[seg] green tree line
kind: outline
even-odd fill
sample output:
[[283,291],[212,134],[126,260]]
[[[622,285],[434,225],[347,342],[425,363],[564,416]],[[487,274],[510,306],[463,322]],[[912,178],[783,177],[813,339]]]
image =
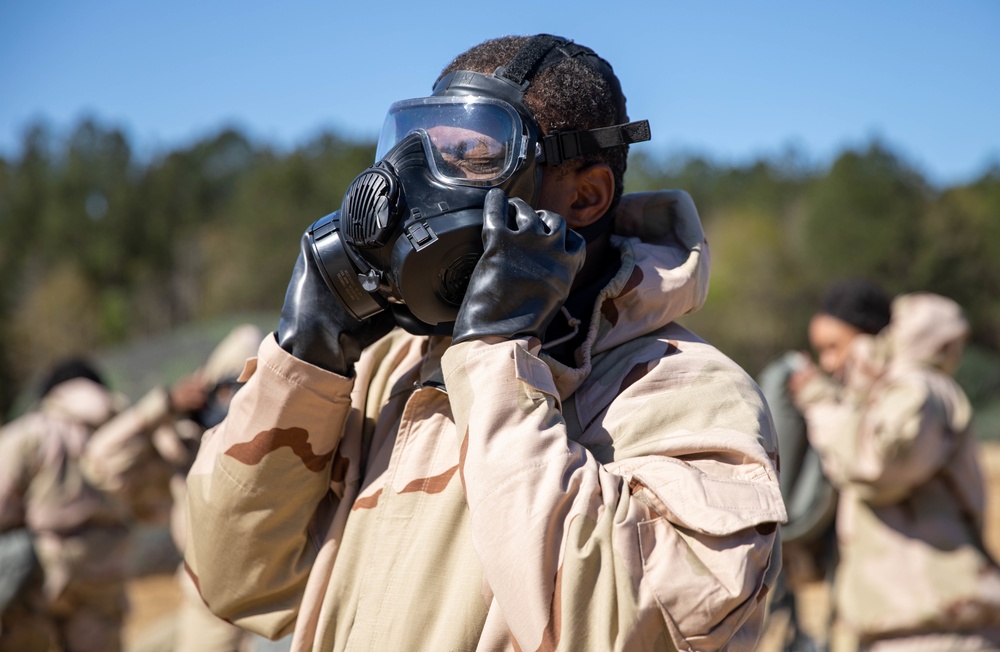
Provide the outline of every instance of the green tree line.
[[[27,129],[17,155],[0,159],[0,415],[7,415],[18,393],[39,370],[66,355],[97,350],[219,316],[248,311],[278,312],[304,227],[339,206],[347,185],[373,158],[375,145],[326,132],[292,151],[278,151],[230,128],[152,158],[138,156],[122,129],[85,118],[61,138],[41,122]],[[708,304],[684,322],[753,373],[786,348],[806,348],[806,324],[822,292],[834,280],[848,276],[871,277],[893,293],[926,289],[944,294],[963,304],[973,326],[972,341],[959,378],[986,419],[987,436],[1000,437],[1000,378],[1000,165],[966,184],[938,189],[900,155],[878,140],[843,152],[827,167],[808,166],[793,151],[741,164],[722,164],[700,156],[633,154],[626,178],[627,191],[679,188],[689,191],[699,209],[709,239],[713,270]]]

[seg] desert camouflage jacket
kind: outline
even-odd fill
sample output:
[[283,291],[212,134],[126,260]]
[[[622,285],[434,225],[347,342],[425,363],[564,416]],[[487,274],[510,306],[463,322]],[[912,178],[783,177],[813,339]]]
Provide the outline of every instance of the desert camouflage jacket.
[[80,377],[57,385],[43,399],[38,408],[5,425],[0,431],[0,529],[25,528],[32,532],[37,556],[45,571],[46,594],[51,598],[58,596],[73,577],[122,577],[124,572],[124,545],[128,515],[125,505],[100,490],[86,475],[82,461],[90,435],[116,413],[122,403],[102,385]]
[[[171,534],[178,551],[184,551],[186,519],[185,509],[186,475],[194,460],[204,429],[190,414],[177,414],[171,406],[168,387],[156,387],[92,436],[88,442],[84,462],[88,477],[104,491],[126,499],[135,515],[146,521],[169,521]],[[213,350],[206,362],[197,372],[198,379],[211,389],[216,383],[238,376],[248,358],[254,354],[262,336],[259,328],[250,324],[240,324],[232,329]]]
[[968,327],[956,304],[943,297],[923,293],[900,296],[893,303],[891,325],[876,338],[860,335],[852,345],[844,392],[835,396],[818,384],[806,387],[800,401],[808,418],[810,440],[821,452],[826,473],[841,489],[837,528],[841,559],[836,582],[837,611],[862,639],[936,632],[971,632],[1000,624],[1000,573],[983,547],[984,482],[977,461],[977,445],[970,427],[972,412],[967,398],[953,378],[941,368],[950,345],[965,337]]
[[269,335],[243,373],[247,383],[235,398],[226,422],[207,434],[188,479],[190,521],[186,563],[206,602],[218,615],[273,638],[294,631],[293,650],[752,650],[760,631],[764,599],[780,568],[776,524],[785,518],[776,475],[776,449],[768,412],[756,384],[735,363],[673,321],[701,305],[708,289],[708,251],[695,209],[684,192],[626,196],[615,221],[622,268],[599,296],[578,367],[563,366],[526,340],[450,344],[449,338],[421,338],[397,330],[365,351],[351,381],[288,356]]
[[157,443],[166,436],[178,438],[178,416],[171,411],[168,388],[155,387],[96,431],[90,438],[81,462],[89,480],[97,487],[126,505],[131,516],[141,521],[155,523],[166,522],[169,518],[173,503],[170,488],[175,461],[165,454]]

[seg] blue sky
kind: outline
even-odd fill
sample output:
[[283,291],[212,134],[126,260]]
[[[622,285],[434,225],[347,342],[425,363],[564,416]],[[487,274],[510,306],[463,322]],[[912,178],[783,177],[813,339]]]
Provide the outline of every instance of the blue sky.
[[85,114],[125,130],[141,154],[156,154],[235,124],[259,140],[288,148],[307,141],[322,129],[337,129],[349,136],[374,137],[392,100],[427,94],[440,69],[457,53],[487,38],[503,34],[556,33],[590,46],[613,64],[628,97],[630,117],[650,119],[654,140],[638,147],[654,155],[691,150],[725,162],[741,162],[794,147],[819,164],[837,153],[880,137],[937,185],[968,182],[1000,159],[1000,4],[994,0],[781,1],[621,2],[514,0],[506,2],[262,2],[226,0],[87,0],[8,0],[0,4],[0,156],[16,156],[25,126],[39,117],[63,134]]

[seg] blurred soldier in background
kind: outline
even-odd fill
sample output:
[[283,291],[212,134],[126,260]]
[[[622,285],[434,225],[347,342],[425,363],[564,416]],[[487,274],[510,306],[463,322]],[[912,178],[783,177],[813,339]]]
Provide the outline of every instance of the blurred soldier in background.
[[796,373],[792,383],[797,404],[806,416],[809,440],[821,454],[825,472],[840,492],[837,528],[840,553],[835,592],[837,617],[865,651],[918,650],[1000,650],[1000,571],[983,544],[984,484],[977,460],[977,444],[970,426],[972,413],[967,397],[951,376],[958,365],[969,329],[959,305],[947,298],[925,292],[899,296],[893,301],[891,324],[878,336],[857,335],[845,352],[842,386],[830,386],[810,367]]
[[[106,491],[136,493],[149,496],[145,502],[151,504],[156,502],[155,492],[162,500],[165,483],[150,481],[168,468],[170,496],[170,532],[177,550],[183,554],[187,529],[185,504],[186,476],[206,430],[220,423],[227,414],[230,400],[242,384],[238,378],[247,360],[255,355],[263,334],[255,325],[243,324],[231,330],[212,352],[203,367],[178,381],[171,390],[175,395],[187,397],[183,404],[197,408],[182,413],[150,398],[142,413],[147,422],[159,424],[149,437],[148,430],[134,427],[106,428],[92,439],[89,445],[89,455],[93,460],[93,474]],[[181,600],[173,641],[152,643],[156,649],[172,649],[181,652],[234,652],[251,649],[255,640],[248,632],[213,615],[205,606],[189,576],[180,568],[178,572]]]
[[[221,422],[228,411],[230,400],[241,385],[238,378],[248,358],[254,357],[263,334],[256,326],[245,324],[235,328],[222,340],[209,357],[205,365],[197,374],[207,391],[207,399],[203,409],[178,422],[175,427],[163,427],[155,433],[154,443],[161,456],[170,462],[174,471],[171,483],[173,506],[171,521],[171,533],[178,550],[183,554],[186,531],[186,475],[196,455],[201,438],[205,431]],[[247,649],[249,634],[242,629],[215,616],[207,608],[181,563],[177,575],[182,597],[173,649],[179,652],[234,652]]]
[[55,366],[42,384],[39,408],[6,425],[0,432],[0,529],[7,531],[19,530],[29,534],[43,574],[23,587],[3,613],[0,650],[48,650],[54,647],[77,650],[119,650],[119,632],[125,611],[124,566],[128,516],[123,509],[88,482],[80,463],[87,440],[96,428],[107,422],[122,404],[107,388],[95,370],[84,360],[68,360]]
[[[821,581],[832,584],[836,559],[835,522],[837,491],[823,473],[819,454],[808,442],[805,419],[793,402],[789,387],[789,380],[802,363],[803,354],[797,351],[789,351],[768,364],[760,374],[759,383],[771,410],[778,438],[781,461],[780,485],[789,519],[781,528],[783,569],[770,602],[771,623],[787,621],[786,651],[801,652],[827,649],[832,613],[823,614],[821,630],[807,633],[799,619],[797,596],[807,583]],[[810,321],[809,332],[810,344],[817,353],[822,371],[836,383],[842,380],[845,353],[856,336],[862,334],[875,335],[889,323],[891,298],[875,283],[861,279],[846,279],[833,284],[824,294],[819,309]]]
[[0,650],[20,652],[51,649],[111,652],[121,649],[121,628],[127,605],[125,587],[129,526],[134,516],[147,513],[146,493],[105,492],[88,449],[91,438],[132,428],[147,434],[159,423],[149,416],[152,403],[169,406],[165,413],[198,409],[204,398],[183,396],[158,387],[133,408],[120,412],[126,401],[110,391],[89,362],[73,359],[56,365],[42,384],[39,407],[0,429],[0,531],[19,531],[22,542],[26,536],[38,561],[38,572],[13,595],[2,615]]
[[[227,414],[230,401],[242,383],[238,379],[248,358],[254,357],[263,334],[256,326],[245,324],[235,328],[219,343],[198,375],[208,392],[205,407],[172,427],[163,427],[154,435],[154,443],[161,456],[172,464],[174,473],[171,483],[173,502],[171,533],[178,550],[183,554],[186,535],[186,475],[196,455],[201,438],[205,431],[221,422]],[[234,652],[248,649],[253,636],[244,630],[217,617],[208,610],[193,583],[180,564],[177,575],[182,597],[173,649],[177,652]]]

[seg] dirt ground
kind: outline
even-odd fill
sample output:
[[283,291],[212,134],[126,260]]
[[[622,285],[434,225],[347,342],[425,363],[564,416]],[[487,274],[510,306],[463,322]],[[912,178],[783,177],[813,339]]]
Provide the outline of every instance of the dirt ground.
[[[129,584],[129,593],[132,609],[124,631],[125,652],[169,652],[173,633],[174,618],[180,599],[180,594],[174,573],[156,573],[139,577]],[[1000,560],[1000,443],[992,442],[983,444],[981,459],[988,490],[986,543],[995,556]],[[828,597],[820,584],[808,588],[802,601],[804,626],[808,630],[815,631],[828,604]],[[775,623],[768,630],[758,648],[758,652],[780,652],[782,631],[781,623]],[[835,637],[832,652],[845,652],[851,648],[849,642]]]
[[986,530],[985,541],[987,546],[996,559],[1000,559],[1000,443],[994,442],[983,446],[981,459],[988,486],[987,511],[985,521],[987,525]]
[[172,649],[174,618],[180,602],[180,593],[175,574],[158,573],[137,578],[129,583],[128,590],[131,610],[123,635],[125,652],[166,652]]

